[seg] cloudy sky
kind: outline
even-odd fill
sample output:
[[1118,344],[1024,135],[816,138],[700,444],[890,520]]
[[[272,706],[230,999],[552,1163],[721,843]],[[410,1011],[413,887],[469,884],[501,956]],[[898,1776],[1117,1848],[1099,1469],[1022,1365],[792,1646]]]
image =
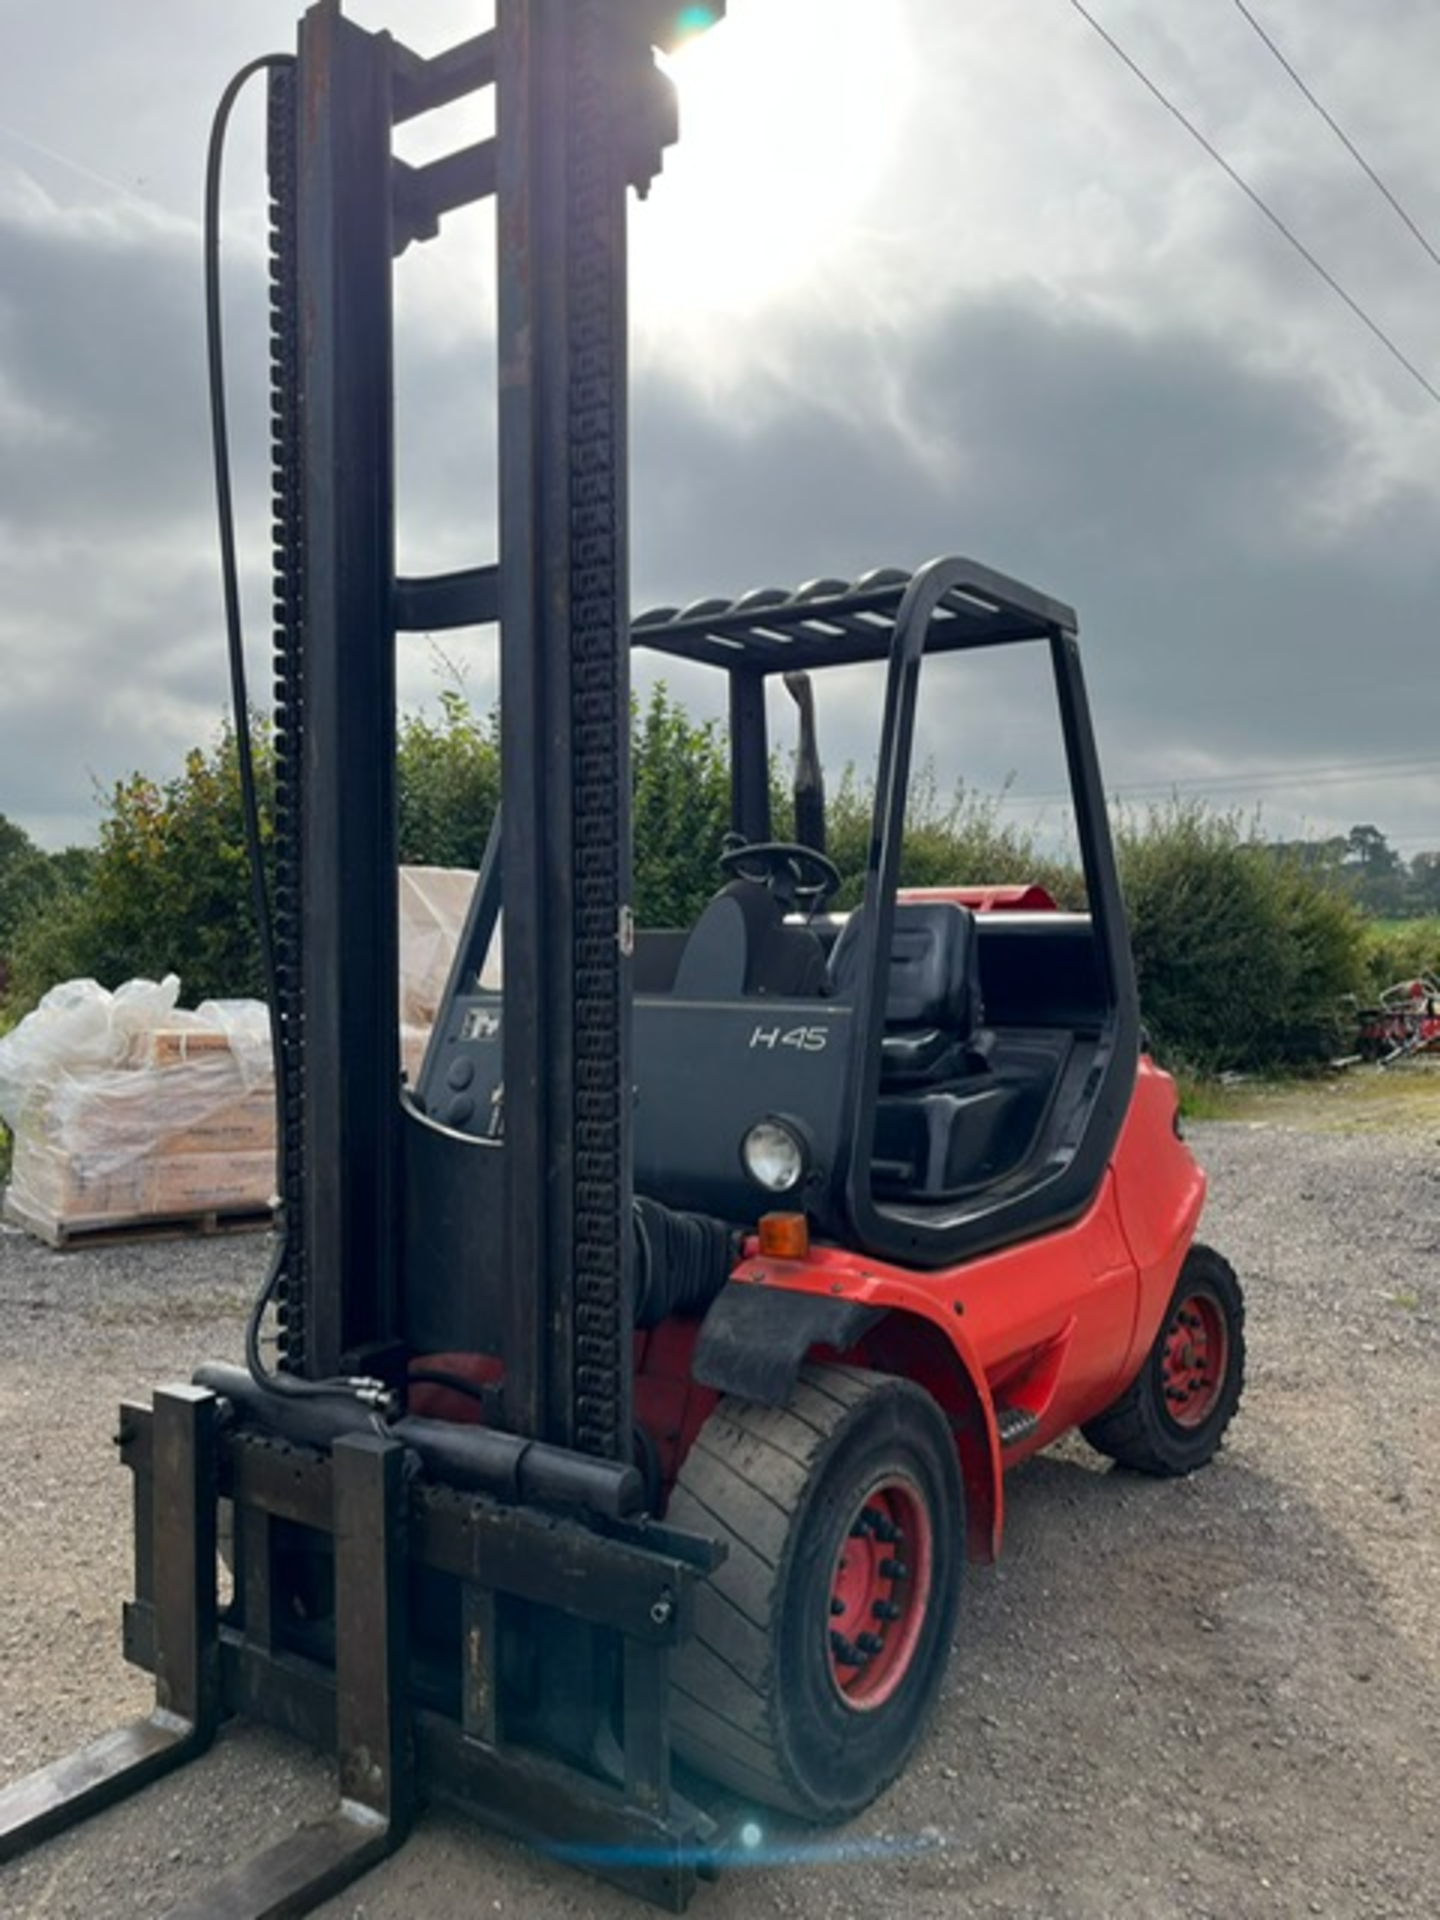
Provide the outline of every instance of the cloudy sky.
[[[641,605],[965,552],[1077,606],[1109,787],[1134,805],[1177,791],[1260,816],[1276,835],[1377,823],[1403,853],[1440,846],[1440,723],[1435,644],[1440,588],[1440,173],[1433,130],[1440,12],[1429,0],[1167,0],[1087,0],[1087,10],[1344,290],[1328,285],[1067,0],[731,0],[729,21],[677,62],[686,135],[633,222],[634,578]],[[0,810],[49,847],[94,837],[106,786],[133,767],[164,777],[219,725],[225,698],[203,370],[200,204],[208,118],[229,75],[252,54],[294,46],[294,0],[0,1],[7,53],[0,81]],[[459,566],[494,553],[487,216],[471,212],[400,267],[401,567]],[[265,643],[261,234],[257,106],[242,113],[227,177],[226,264],[251,621]],[[348,12],[429,54],[489,24],[484,0],[350,0]],[[488,642],[406,643],[401,689],[413,707],[456,672],[488,699]],[[1258,24],[1403,208],[1408,226],[1277,61]]]

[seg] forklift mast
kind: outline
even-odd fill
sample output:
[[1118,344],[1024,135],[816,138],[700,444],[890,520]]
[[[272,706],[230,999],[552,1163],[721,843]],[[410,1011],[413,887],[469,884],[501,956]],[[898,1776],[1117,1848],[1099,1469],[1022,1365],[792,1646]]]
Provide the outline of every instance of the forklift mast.
[[[642,0],[497,0],[494,30],[429,61],[345,19],[336,0],[320,0],[301,24],[298,62],[273,76],[270,107],[277,598],[277,926],[289,1259],[277,1289],[284,1369],[313,1380],[366,1371],[393,1380],[414,1345],[444,1345],[445,1300],[485,1285],[496,1299],[504,1385],[500,1423],[512,1432],[614,1460],[629,1449],[630,1208],[628,956],[630,917],[628,724],[626,190],[646,190],[676,129],[673,89],[653,58],[686,10]],[[396,635],[499,621],[505,913],[504,1141],[464,1158],[397,1101]],[[395,575],[391,262],[455,206],[490,195],[496,201],[499,494],[498,560],[436,579]],[[480,88],[494,93],[494,137],[422,167],[392,157],[393,127]]]
[[[119,1456],[134,1476],[135,1593],[124,1609],[126,1657],[156,1675],[155,1711],[0,1793],[0,1859],[6,1859],[205,1751],[227,1713],[245,1712],[335,1752],[341,1789],[335,1813],[224,1874],[185,1914],[305,1912],[402,1840],[420,1797],[444,1798],[509,1831],[557,1846],[676,1911],[690,1898],[715,1825],[672,1789],[667,1661],[693,1630],[694,1591],[725,1549],[652,1520],[631,1448],[630,893],[625,196],[646,191],[678,129],[673,88],[654,56],[726,11],[650,0],[495,0],[493,28],[428,59],[345,18],[339,0],[316,0],[301,19],[296,56],[269,58],[268,139],[275,611],[273,985],[283,1206],[281,1248],[251,1325],[250,1369],[217,1364],[120,1412]],[[511,1096],[503,1144],[436,1126],[399,1092],[396,637],[499,624],[506,974],[503,1075]],[[435,235],[448,210],[495,200],[499,537],[476,528],[477,564],[439,577],[396,574],[392,271],[398,255]],[[500,1377],[481,1427],[404,1414],[407,1361],[436,1349],[482,1297]],[[423,165],[393,154],[395,127],[482,90],[493,98],[494,135]],[[233,1595],[222,1612],[215,1578],[220,1502],[233,1511]],[[257,1364],[262,1310],[278,1327],[279,1371]]]

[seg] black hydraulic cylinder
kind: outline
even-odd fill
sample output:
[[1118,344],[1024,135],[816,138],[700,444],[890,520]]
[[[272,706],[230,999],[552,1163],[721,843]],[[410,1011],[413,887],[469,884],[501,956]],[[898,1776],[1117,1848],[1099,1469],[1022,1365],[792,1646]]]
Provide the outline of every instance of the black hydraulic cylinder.
[[[491,1495],[500,1500],[592,1513],[611,1520],[636,1517],[644,1510],[644,1478],[634,1465],[596,1459],[498,1430],[407,1415],[383,1424],[384,1434],[412,1451],[429,1477],[442,1484]],[[221,1363],[207,1363],[196,1371],[194,1381],[230,1404],[247,1424],[297,1445],[328,1449],[342,1436],[375,1432],[377,1415],[358,1399],[340,1393],[319,1395],[261,1388],[244,1369]]]

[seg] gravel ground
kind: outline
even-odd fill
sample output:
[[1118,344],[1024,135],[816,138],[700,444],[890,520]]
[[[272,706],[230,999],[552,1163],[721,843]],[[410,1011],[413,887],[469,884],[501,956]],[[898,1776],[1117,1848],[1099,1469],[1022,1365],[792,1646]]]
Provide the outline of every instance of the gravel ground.
[[[1440,1312],[1439,1102],[1428,1135],[1328,1134],[1285,1125],[1207,1124],[1191,1130],[1213,1182],[1204,1235],[1234,1261],[1250,1294],[1250,1374],[1242,1410],[1220,1459],[1193,1480],[1157,1485],[1109,1468],[1075,1438],[1012,1475],[1004,1561],[969,1573],[953,1661],[929,1736],[907,1774],[859,1823],[702,1887],[691,1912],[711,1920],[763,1914],[1093,1920],[1432,1915],[1440,1853]],[[0,1231],[0,1480],[5,1496],[0,1599],[0,1782],[12,1779],[148,1706],[148,1681],[121,1663],[116,1615],[128,1578],[127,1476],[110,1463],[115,1406],[211,1357],[237,1357],[241,1314],[266,1255],[261,1238],[139,1244],[58,1255]],[[14,1920],[138,1920],[199,1889],[217,1869],[327,1807],[332,1789],[322,1761],[250,1727],[227,1733],[204,1762],[0,1872],[0,1911]],[[389,1920],[465,1912],[616,1919],[647,1908],[455,1820],[427,1816],[402,1852],[321,1910],[333,1920]]]

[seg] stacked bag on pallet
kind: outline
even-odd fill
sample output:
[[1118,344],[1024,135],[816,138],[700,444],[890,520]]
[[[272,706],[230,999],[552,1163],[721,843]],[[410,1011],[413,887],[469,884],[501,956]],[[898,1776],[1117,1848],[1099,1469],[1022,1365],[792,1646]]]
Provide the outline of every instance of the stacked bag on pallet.
[[[215,1000],[189,1012],[179,1007],[180,981],[171,974],[162,981],[133,980],[112,993],[90,979],[62,983],[0,1043],[0,1115],[15,1140],[5,1215],[53,1244],[110,1228],[268,1213],[274,1204],[276,1181],[274,1088],[268,1013],[259,1000]],[[414,1084],[447,982],[477,879],[472,870],[401,868],[399,880],[400,1066]]]
[[262,1003],[250,1000],[209,1001],[191,1012],[179,1008],[180,981],[173,974],[160,982],[134,980],[112,992],[90,979],[57,985],[0,1044],[0,1113],[13,1134],[12,1170],[5,1211],[11,1219],[52,1242],[110,1226],[269,1211],[275,1196],[274,1095],[268,1015]]
[[402,865],[399,871],[400,1025],[402,1065],[409,1084],[416,1083],[467,918],[477,877],[473,870]]

